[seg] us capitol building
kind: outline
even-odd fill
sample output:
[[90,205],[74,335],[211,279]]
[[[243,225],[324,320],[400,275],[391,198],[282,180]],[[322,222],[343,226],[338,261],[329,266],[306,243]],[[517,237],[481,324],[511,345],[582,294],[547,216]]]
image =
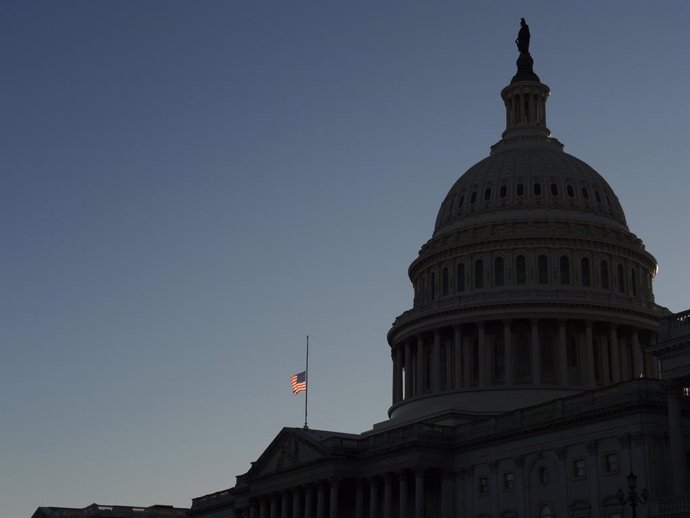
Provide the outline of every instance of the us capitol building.
[[651,284],[658,265],[639,238],[629,230],[619,199],[602,176],[586,163],[567,153],[547,128],[546,105],[550,90],[534,73],[524,23],[518,41],[517,73],[500,93],[506,108],[505,130],[487,157],[468,169],[449,190],[438,211],[434,231],[408,269],[415,293],[411,309],[398,316],[388,334],[392,363],[392,401],[387,420],[360,434],[285,427],[246,473],[238,476],[233,488],[193,499],[189,517],[207,518],[624,518],[636,511],[638,517],[690,517],[687,465],[690,404],[685,387],[690,387],[690,311],[674,314],[655,303]]

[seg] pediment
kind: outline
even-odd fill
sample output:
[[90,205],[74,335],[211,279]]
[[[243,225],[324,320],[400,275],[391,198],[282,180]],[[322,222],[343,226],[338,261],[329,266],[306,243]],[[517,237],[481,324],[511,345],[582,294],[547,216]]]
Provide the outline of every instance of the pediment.
[[248,474],[252,478],[257,478],[287,470],[319,459],[325,457],[319,449],[317,445],[307,439],[291,429],[286,428],[281,431],[253,465]]

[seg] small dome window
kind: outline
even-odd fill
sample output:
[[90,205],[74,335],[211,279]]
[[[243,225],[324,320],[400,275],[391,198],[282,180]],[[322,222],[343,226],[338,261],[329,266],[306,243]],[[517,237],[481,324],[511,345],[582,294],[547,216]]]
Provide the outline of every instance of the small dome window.
[[476,191],[474,192],[472,192],[470,199],[470,203],[473,204],[476,202],[476,195],[477,195]]
[[464,203],[464,196],[461,196],[458,202],[458,209],[462,208],[462,207]]
[[589,198],[589,193],[587,188],[586,187],[582,187],[582,195],[585,200],[588,200]]
[[611,207],[611,201],[609,196],[607,194],[606,197],[606,201],[609,208]]
[[574,195],[574,190],[572,185],[567,185],[567,193],[570,198],[573,198],[575,194]]
[[487,201],[490,199],[491,195],[491,188],[489,187],[485,189],[484,196],[484,200]]
[[540,196],[542,192],[542,188],[540,183],[536,183],[533,185],[533,189],[534,195],[539,196]]
[[516,192],[518,196],[523,196],[524,194],[524,185],[522,184],[518,184],[516,188]]
[[594,192],[597,203],[601,204],[602,202],[601,196],[600,196],[599,192],[595,190]]
[[507,195],[507,187],[506,185],[502,185],[500,189],[500,196],[501,198],[505,198]]
[[551,195],[554,196],[558,196],[558,185],[554,183],[553,182],[550,186]]

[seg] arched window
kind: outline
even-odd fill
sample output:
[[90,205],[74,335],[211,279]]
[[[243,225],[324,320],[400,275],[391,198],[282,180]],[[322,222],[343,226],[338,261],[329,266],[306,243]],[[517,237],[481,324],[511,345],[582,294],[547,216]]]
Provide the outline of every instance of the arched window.
[[516,188],[516,192],[518,196],[523,196],[524,194],[524,185],[522,184],[517,184]]
[[507,187],[506,185],[502,185],[500,188],[500,196],[501,198],[505,198],[507,195]]
[[530,356],[530,348],[529,337],[523,333],[517,335],[516,342],[516,364],[517,362],[516,376],[518,380],[525,381],[529,380],[531,372],[530,365],[531,367]]
[[435,283],[436,281],[435,272],[432,272],[431,275],[430,285],[431,291],[431,300],[435,300],[436,296],[436,292],[435,290],[436,286]]
[[462,208],[464,201],[464,196],[462,196],[459,198],[458,205],[458,209]]
[[554,183],[552,183],[550,187],[552,196],[557,196],[558,194],[558,185]]
[[630,277],[631,281],[630,285],[632,294],[633,297],[637,297],[637,291],[636,274],[636,270],[633,268],[630,273]]
[[585,200],[588,200],[589,198],[589,193],[587,189],[588,188],[582,187],[582,195]]
[[590,263],[588,258],[584,257],[581,260],[581,270],[582,286],[591,286],[591,280]]
[[457,291],[461,292],[465,290],[465,266],[463,262],[457,264],[457,277],[456,281]]
[[539,196],[540,196],[542,192],[541,185],[540,183],[536,183],[533,185],[533,189],[534,195]]
[[505,354],[504,339],[503,335],[495,335],[493,343],[493,373],[494,381],[499,382],[505,382]]
[[516,259],[516,282],[519,286],[526,283],[526,261],[524,255],[519,255]]
[[602,260],[600,263],[600,267],[601,285],[602,289],[606,289],[606,290],[610,289],[609,276],[608,264],[606,260]]
[[620,293],[625,293],[624,272],[622,264],[618,264],[617,267],[617,288]]
[[540,255],[538,258],[538,282],[541,284],[548,284],[548,259],[546,255]]
[[442,295],[444,296],[448,295],[449,289],[449,275],[448,268],[443,268],[442,275]]
[[504,260],[501,256],[494,259],[494,268],[495,286],[504,286]]
[[490,199],[491,195],[491,188],[489,187],[485,189],[484,196],[484,200],[487,201]]
[[476,199],[476,195],[477,195],[476,191],[474,192],[472,192],[470,198],[470,203],[473,204],[475,203]]
[[559,265],[560,267],[560,280],[562,285],[570,285],[570,269],[569,258],[564,255],[560,257]]
[[575,194],[574,195],[574,190],[572,185],[567,185],[567,193],[570,198],[573,198]]
[[475,289],[479,289],[483,288],[483,278],[484,274],[483,269],[483,264],[482,260],[476,260],[474,267],[474,285]]

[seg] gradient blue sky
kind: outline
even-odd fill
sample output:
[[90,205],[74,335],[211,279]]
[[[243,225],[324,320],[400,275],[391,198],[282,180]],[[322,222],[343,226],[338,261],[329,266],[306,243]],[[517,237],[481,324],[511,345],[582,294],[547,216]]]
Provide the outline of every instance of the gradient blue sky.
[[2,286],[0,340],[0,496],[3,517],[28,517],[38,505],[83,507],[91,503],[189,506],[193,497],[232,486],[282,427],[302,424],[303,398],[290,395],[289,376],[303,367],[305,334],[312,337],[310,409],[312,427],[359,432],[384,419],[390,398],[390,367],[385,335],[395,316],[410,307],[412,293],[405,271],[431,233],[438,206],[453,182],[500,138],[505,118],[499,92],[514,74],[515,39],[521,15],[530,23],[536,72],[552,89],[548,125],[570,152],[600,171],[620,197],[631,227],[660,262],[655,288],[657,302],[677,312],[690,306],[689,174],[690,2],[476,2],[472,8],[460,2],[246,2],[4,1],[0,18],[1,96],[0,210]]

